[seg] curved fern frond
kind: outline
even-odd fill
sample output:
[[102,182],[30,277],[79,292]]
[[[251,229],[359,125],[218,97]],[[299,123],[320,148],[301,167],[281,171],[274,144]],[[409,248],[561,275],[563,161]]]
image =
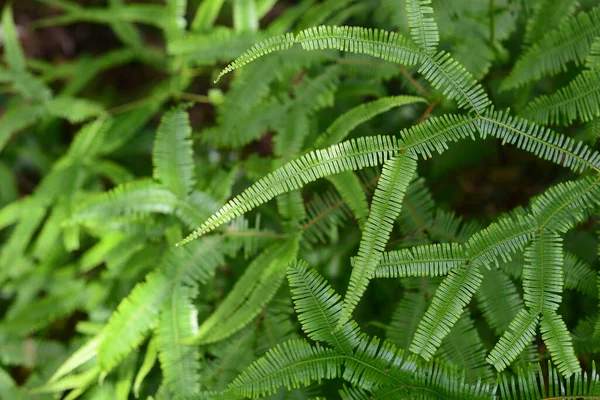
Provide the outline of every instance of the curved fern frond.
[[331,176],[327,178],[334,186],[345,202],[349,206],[362,229],[368,216],[369,211],[369,207],[366,196],[361,183],[356,174],[351,171],[345,171],[341,173]]
[[483,280],[478,264],[473,263],[458,268],[450,272],[449,276],[445,278],[437,289],[431,305],[420,322],[410,347],[411,352],[421,355],[425,360],[430,360],[454,325],[460,317],[464,308],[469,302]]
[[392,158],[384,164],[382,174],[374,194],[368,218],[363,231],[357,256],[354,261],[348,289],[344,298],[339,324],[340,327],[347,322],[361,297],[374,273],[392,229],[394,222],[399,215],[402,207],[404,195],[409,184],[412,180],[417,164],[415,156],[409,153],[404,153],[396,158]]
[[516,63],[508,77],[502,82],[501,89],[506,90],[521,86],[526,83],[540,78],[546,75],[555,74],[565,69],[568,62],[573,61],[581,63],[589,53],[592,43],[596,37],[600,35],[600,7],[596,7],[586,12],[581,12],[573,18],[567,20],[554,30],[546,34],[535,44],[530,47]]
[[426,103],[425,99],[418,97],[400,95],[402,96],[384,97],[367,103],[361,104],[351,109],[337,118],[316,141],[313,147],[317,149],[324,148],[340,142],[345,139],[350,132],[359,125],[393,108],[415,103],[420,102]]
[[304,332],[313,340],[326,343],[345,354],[351,354],[358,343],[358,326],[350,320],[341,330],[334,330],[338,323],[342,307],[340,297],[315,270],[311,269],[302,261],[297,261],[288,268],[288,279],[293,297],[295,309]]
[[545,312],[542,316],[540,329],[544,342],[548,348],[553,362],[561,374],[567,378],[581,370],[579,363],[574,351],[572,339],[562,318],[556,312]]
[[527,306],[538,312],[556,311],[562,300],[561,294],[563,290],[563,268],[562,270],[563,259],[562,238],[557,234],[542,230],[535,235],[531,244],[525,251],[525,263],[523,274],[524,299]]
[[313,346],[303,340],[295,340],[284,343],[271,350],[263,357],[256,361],[229,385],[228,391],[240,396],[249,397],[257,397],[272,394],[280,387],[295,388],[308,385],[314,381],[318,381],[322,379],[330,379],[341,375],[341,368],[344,357],[333,350],[318,345]]
[[590,121],[600,116],[600,68],[581,72],[573,81],[553,94],[537,97],[523,112],[524,116],[542,124],[555,124],[562,123],[566,125],[571,124],[574,120],[586,122]]
[[[478,125],[482,138],[490,136],[502,139],[502,143],[514,144],[519,148],[532,153],[539,157],[564,166],[578,172],[588,168],[600,173],[600,154],[590,149],[585,145],[570,138],[559,134],[549,129],[541,127],[522,118],[512,116],[505,112],[492,110],[487,111],[483,116],[479,117]],[[598,15],[600,19],[600,7]]]
[[189,118],[186,112],[180,109],[175,109],[166,113],[162,118],[156,134],[152,159],[154,168],[153,173],[153,177],[178,197],[183,198],[189,193],[195,185],[193,154],[191,138],[191,128]]
[[417,246],[407,249],[383,253],[381,258],[374,272],[374,276],[378,278],[395,278],[413,276],[437,276],[446,275],[452,270],[467,262],[463,247],[455,243],[444,243],[421,246]]
[[133,392],[135,397],[138,398],[140,392],[141,386],[145,378],[150,372],[154,366],[157,360],[158,352],[156,342],[157,341],[155,337],[152,337],[148,343],[145,356],[139,369],[134,381],[133,386]]
[[268,201],[278,195],[290,191],[299,189],[306,184],[324,176],[333,175],[344,171],[361,169],[370,166],[378,165],[393,156],[398,149],[398,142],[394,137],[376,136],[346,141],[323,150],[317,150],[306,154],[297,159],[293,160],[261,179],[222,207],[218,212],[213,215],[193,233],[178,244],[184,244],[209,232],[224,223]]
[[533,339],[535,335],[535,331],[539,318],[539,313],[532,310],[521,309],[509,325],[507,329],[500,338],[486,359],[488,363],[492,364],[498,371],[503,371],[525,348]]
[[432,0],[406,0],[406,11],[411,35],[413,40],[423,50],[426,55],[429,54],[435,53],[439,40],[438,28],[433,16],[425,16],[433,13],[433,9],[430,5]]
[[523,368],[518,368],[515,375],[509,376],[503,373],[498,379],[498,391],[505,400],[533,399],[582,398],[595,398],[600,397],[600,378],[597,372],[595,362],[592,362],[592,373],[586,373],[579,369],[569,378],[565,378],[559,375],[549,362],[547,368],[543,370],[540,364],[528,364]]
[[182,339],[188,337],[196,335],[198,330],[197,311],[192,302],[193,291],[190,287],[182,285],[176,285],[170,294],[168,299],[164,304],[160,313],[160,320],[156,328],[156,344],[162,372],[164,378],[164,382],[175,396],[179,397],[196,392],[200,389],[200,353],[197,346],[192,346],[181,343]]

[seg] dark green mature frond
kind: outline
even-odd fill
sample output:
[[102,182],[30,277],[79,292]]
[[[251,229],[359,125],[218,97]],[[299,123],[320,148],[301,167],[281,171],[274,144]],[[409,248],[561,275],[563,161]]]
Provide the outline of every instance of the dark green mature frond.
[[508,329],[509,325],[524,305],[516,286],[513,282],[502,270],[496,269],[489,270],[484,268],[480,271],[483,275],[483,281],[481,286],[476,295],[478,306],[482,313],[483,317],[495,334],[499,336]]
[[557,124],[561,123],[567,125],[571,124],[574,120],[586,122],[600,116],[600,69],[585,70],[566,86],[562,88],[555,93],[538,97],[522,112],[524,116],[542,124]]
[[432,7],[430,5],[432,0],[406,0],[406,11],[412,38],[417,45],[423,50],[426,55],[435,53],[439,40],[438,28],[433,16],[426,16],[434,13]]
[[542,316],[540,330],[544,341],[552,357],[552,361],[557,367],[559,371],[563,376],[568,377],[580,370],[579,362],[575,354],[571,337],[567,329],[567,327],[561,316],[554,312],[547,312],[545,311]]
[[319,381],[323,379],[330,379],[341,375],[341,368],[344,357],[333,350],[316,345],[311,345],[303,340],[292,340],[278,346],[268,352],[264,357],[257,360],[229,385],[228,391],[240,396],[249,397],[257,397],[274,393],[278,388],[284,386],[290,389],[308,385],[314,381]]
[[590,211],[596,207],[600,201],[600,180],[589,176],[580,179],[559,184],[552,187],[539,196],[534,199],[531,206],[536,223],[540,228],[563,233],[568,231],[578,224],[584,222],[587,218]]
[[188,195],[195,185],[195,180],[190,120],[186,112],[181,109],[175,109],[168,112],[162,117],[160,126],[157,131],[155,140],[152,161],[154,166],[153,177],[178,197],[183,198]]
[[264,177],[222,207],[218,212],[213,215],[193,233],[184,239],[180,244],[184,244],[209,232],[224,223],[268,201],[274,197],[285,192],[298,189],[310,182],[322,177],[350,170],[357,170],[365,167],[378,165],[391,157],[399,147],[396,139],[392,137],[380,136],[375,136],[346,141],[322,150],[317,150],[306,154],[297,159],[293,160]]
[[595,362],[593,362],[591,373],[586,373],[579,369],[573,375],[568,378],[561,377],[549,362],[544,370],[540,364],[528,364],[523,368],[518,368],[516,374],[509,376],[503,373],[498,380],[498,391],[502,398],[508,400],[531,399],[556,399],[579,398],[596,398],[600,397],[600,378],[597,372]]
[[595,40],[591,47],[590,53],[587,58],[587,62],[586,66],[592,69],[596,69],[600,68],[600,36],[598,36]]
[[339,321],[341,310],[341,298],[315,270],[311,269],[302,261],[297,261],[288,268],[288,279],[293,297],[296,313],[305,333],[313,340],[326,343],[345,354],[351,354],[357,345],[358,327],[355,322],[349,321],[339,330],[335,329]]
[[351,209],[361,228],[364,227],[365,222],[367,219],[369,211],[369,207],[366,196],[359,179],[353,171],[345,171],[341,173],[327,178],[334,186],[344,201]]
[[338,117],[316,141],[313,148],[323,148],[338,143],[344,139],[354,128],[378,115],[396,107],[421,102],[426,103],[425,99],[418,97],[400,95],[402,96],[385,97],[366,103],[361,104],[351,109]]
[[533,44],[541,40],[554,28],[560,25],[563,21],[571,16],[575,11],[577,7],[577,0],[543,0],[535,4],[533,15],[527,21],[524,43]]
[[558,308],[562,299],[561,294],[563,290],[563,257],[562,238],[557,234],[542,230],[535,235],[531,244],[525,251],[525,263],[523,274],[524,299],[527,306],[538,312],[556,311]]
[[564,166],[578,172],[588,168],[600,173],[600,154],[592,150],[582,143],[557,133],[547,128],[542,127],[522,118],[512,116],[506,112],[493,110],[487,110],[484,116],[479,117],[478,125],[482,138],[490,136],[502,139],[502,143],[514,144],[519,148],[532,153],[539,157]]
[[574,18],[568,19],[551,32],[547,33],[536,43],[529,48],[517,62],[509,75],[504,81],[501,88],[505,90],[514,88],[547,75],[555,74],[566,69],[567,62],[574,61],[581,64],[585,59],[595,38],[600,35],[600,7],[596,7],[586,12],[581,12]]
[[383,253],[381,258],[374,272],[374,276],[378,278],[395,278],[413,276],[437,276],[446,275],[452,270],[467,262],[467,258],[461,245],[454,243],[444,243],[421,246],[416,246],[409,249],[405,249]]
[[499,371],[504,370],[525,348],[533,339],[535,335],[535,330],[540,317],[537,311],[522,309],[519,311],[490,353],[487,358],[487,362],[493,365]]
[[595,284],[596,276],[596,271],[586,262],[578,258],[575,254],[566,252],[564,256],[564,289],[572,289],[589,296],[593,297],[597,295],[597,289]]
[[363,231],[357,256],[354,261],[348,289],[345,296],[339,323],[340,326],[347,322],[367,287],[369,281],[373,276],[392,229],[394,222],[399,215],[402,207],[404,195],[409,184],[412,180],[417,164],[415,155],[405,153],[387,161],[384,165],[383,170],[374,194],[368,218]]
[[491,224],[486,228],[476,233],[466,242],[467,252],[471,262],[488,266],[492,264],[499,265],[499,258],[504,262],[510,261],[512,254],[522,250],[530,239],[532,238],[536,229],[533,218],[526,216],[519,216],[515,217],[507,217]]
[[479,264],[472,263],[453,270],[442,282],[436,292],[431,305],[420,322],[410,347],[411,351],[422,356],[425,360],[430,360],[433,356],[450,330],[460,317],[464,308],[469,302],[481,283],[483,277],[479,271]]
[[430,228],[434,221],[435,204],[431,193],[424,178],[420,177],[413,180],[407,189],[404,199],[404,204],[399,217],[397,224],[401,231],[405,235],[425,235],[428,228]]
[[162,372],[164,376],[164,382],[176,397],[181,397],[186,394],[193,393],[200,389],[199,379],[200,369],[200,354],[198,346],[182,344],[182,339],[196,335],[198,330],[197,311],[192,302],[193,290],[189,287],[182,285],[175,285],[164,304],[160,313],[160,320],[156,328],[156,344]]
[[403,130],[400,133],[401,141],[404,148],[422,156],[425,159],[432,157],[432,152],[436,150],[439,154],[448,149],[448,142],[454,142],[467,137],[475,139],[474,134],[476,131],[476,123],[477,119],[462,115],[446,114],[441,116],[428,119],[422,123]]

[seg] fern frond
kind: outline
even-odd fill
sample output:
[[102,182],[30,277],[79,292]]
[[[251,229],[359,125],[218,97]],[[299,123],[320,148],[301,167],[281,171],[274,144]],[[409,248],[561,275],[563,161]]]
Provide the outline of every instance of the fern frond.
[[369,207],[366,196],[359,179],[353,171],[347,171],[334,175],[327,178],[334,186],[342,198],[352,211],[361,228],[363,227],[368,216],[369,211]]
[[528,364],[523,368],[519,368],[516,373],[509,378],[505,373],[498,377],[498,389],[503,399],[511,400],[524,399],[579,398],[595,398],[600,396],[600,379],[596,370],[596,366],[594,361],[590,374],[578,369],[570,378],[565,378],[559,375],[550,363],[546,367],[547,373],[543,372],[541,364]]
[[562,88],[555,93],[538,97],[531,103],[527,107],[523,112],[524,116],[532,120],[542,124],[556,124],[561,123],[567,125],[576,120],[586,122],[590,121],[600,116],[600,69],[582,71],[578,76],[565,87]]
[[203,1],[198,7],[191,26],[192,31],[205,31],[212,27],[218,15],[225,0],[209,0],[207,1]]
[[375,136],[346,141],[323,150],[317,150],[306,154],[297,159],[293,160],[261,179],[225,205],[194,232],[179,243],[184,244],[211,231],[220,225],[268,201],[278,195],[292,190],[296,190],[308,183],[322,177],[339,173],[344,171],[361,169],[368,166],[374,166],[385,161],[391,157],[398,148],[398,142],[392,137]]
[[431,227],[434,221],[434,214],[435,204],[431,192],[426,186],[425,179],[421,177],[412,181],[408,188],[404,198],[404,204],[397,223],[402,233],[406,235],[413,235],[418,232],[424,235],[429,227]]
[[573,348],[572,339],[562,318],[556,312],[544,312],[542,316],[540,329],[544,342],[548,348],[553,362],[561,374],[567,378],[580,371],[580,365]]
[[381,259],[374,272],[374,276],[378,278],[395,278],[413,276],[439,276],[446,275],[452,270],[467,263],[467,258],[464,253],[463,247],[455,243],[443,243],[421,246],[416,246],[409,249],[405,249],[383,253]]
[[44,111],[43,106],[39,105],[20,104],[9,108],[8,108],[0,118],[0,152],[1,152],[14,134],[32,125],[42,117]]
[[531,244],[525,251],[525,263],[523,274],[524,299],[527,306],[538,312],[556,311],[561,303],[563,288],[563,268],[562,270],[563,259],[562,238],[556,234],[542,230],[535,235]]
[[423,50],[426,55],[435,53],[439,40],[438,28],[433,16],[425,16],[434,13],[431,5],[431,0],[406,0],[406,11],[411,35],[413,40]]
[[425,360],[430,360],[452,327],[458,320],[464,308],[469,302],[481,283],[482,279],[478,264],[472,263],[453,270],[442,282],[436,292],[431,305],[420,322],[410,347],[411,351],[422,356]]
[[156,343],[158,354],[165,383],[176,397],[181,397],[187,394],[197,392],[200,388],[199,379],[200,367],[200,355],[198,347],[182,344],[182,339],[196,335],[198,330],[197,311],[192,302],[193,290],[185,285],[176,285],[165,302],[160,313],[160,320],[156,328]]
[[354,322],[347,322],[342,329],[336,330],[342,308],[340,297],[315,270],[311,269],[302,261],[297,261],[288,268],[288,279],[292,293],[296,311],[304,332],[313,340],[326,343],[344,354],[351,354],[357,345],[358,327]]
[[522,308],[511,322],[508,327],[487,357],[487,362],[491,364],[499,371],[503,371],[525,348],[533,339],[535,335],[535,331],[539,318],[539,313],[532,310],[527,310]]
[[511,254],[521,251],[533,236],[536,229],[534,219],[528,216],[520,216],[516,217],[506,217],[492,224],[483,230],[476,233],[466,242],[467,252],[471,262],[488,266],[492,264],[499,265],[499,257],[503,262],[507,262],[511,260]]
[[510,278],[501,270],[494,269],[490,270],[482,268],[483,280],[482,284],[476,295],[479,310],[481,310],[483,317],[495,334],[499,336],[508,329],[509,325],[524,305],[516,286]]
[[595,270],[592,269],[588,263],[580,259],[572,253],[567,252],[564,256],[564,289],[572,289],[589,296],[593,297],[597,295],[597,289],[595,284],[596,274]]
[[140,392],[141,386],[145,378],[150,372],[154,366],[156,362],[158,354],[157,346],[156,344],[157,340],[154,336],[148,343],[145,356],[139,369],[134,381],[133,386],[133,392],[135,397],[138,398]]
[[152,159],[154,168],[153,173],[153,177],[178,197],[183,198],[189,193],[195,185],[195,180],[190,121],[186,111],[180,109],[175,109],[166,113],[162,118],[156,134]]
[[11,5],[7,3],[4,7],[2,15],[2,24],[3,44],[6,60],[10,70],[17,71],[24,71],[26,68],[26,62],[24,53],[19,41],[16,29],[14,23],[13,13]]
[[595,38],[600,35],[600,7],[596,7],[586,12],[580,12],[574,18],[568,19],[555,29],[548,33],[526,51],[516,63],[508,77],[502,82],[501,89],[506,90],[519,87],[526,83],[540,78],[546,75],[555,74],[565,69],[568,62],[573,61],[580,64],[588,54]]
[[329,240],[333,242],[338,235],[338,228],[351,218],[351,211],[344,200],[335,191],[327,191],[322,194],[315,193],[312,200],[307,205],[307,216],[301,229],[304,233],[303,237],[310,243],[326,242]]
[[563,233],[567,232],[576,225],[585,221],[588,217],[591,210],[597,207],[600,200],[600,180],[592,177],[585,177],[577,180],[561,183],[552,187],[539,196],[534,199],[531,206],[537,224],[540,228]]
[[418,97],[400,95],[402,96],[384,97],[367,103],[361,104],[351,109],[338,117],[316,141],[313,147],[317,149],[326,147],[341,142],[354,129],[359,125],[393,108],[420,102],[426,103],[425,99]]
[[577,0],[543,0],[534,5],[534,11],[532,16],[527,21],[524,42],[528,44],[533,44],[543,39],[546,34],[554,28],[560,25],[566,19],[572,15],[577,7]]
[[600,155],[583,144],[546,128],[541,127],[522,118],[511,116],[506,112],[498,111],[491,109],[479,118],[478,125],[482,138],[490,136],[502,139],[502,143],[514,144],[519,148],[532,153],[539,157],[564,166],[578,172],[588,168],[600,173]]
[[323,379],[330,379],[341,375],[341,369],[343,357],[332,350],[318,345],[313,346],[302,340],[295,340],[284,343],[271,350],[263,357],[256,361],[229,385],[228,391],[240,396],[249,397],[257,397],[274,393],[278,388],[284,386],[290,389],[308,385],[314,381],[319,381]]
[[396,158],[392,158],[384,164],[383,170],[373,197],[372,203],[359,246],[358,255],[354,261],[348,289],[344,298],[339,324],[340,327],[347,322],[361,297],[374,273],[392,229],[394,222],[401,212],[404,195],[409,184],[412,180],[417,164],[415,156],[409,153],[404,153]]
[[600,36],[595,39],[595,40],[591,47],[590,54],[588,55],[587,62],[586,66],[592,69],[596,69],[600,68]]
[[97,354],[98,348],[104,337],[105,332],[103,329],[102,331],[89,340],[64,361],[60,366],[48,380],[49,384],[57,381],[61,378],[77,369],[79,367],[95,357]]

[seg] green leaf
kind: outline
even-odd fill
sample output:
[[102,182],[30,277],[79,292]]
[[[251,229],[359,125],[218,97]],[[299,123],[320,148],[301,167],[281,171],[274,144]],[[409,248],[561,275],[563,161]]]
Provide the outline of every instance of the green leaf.
[[205,0],[199,5],[192,23],[191,28],[194,31],[205,31],[212,27],[219,13],[224,2],[224,0]]
[[434,12],[433,8],[430,5],[432,0],[406,0],[406,11],[411,35],[413,39],[426,54],[430,54],[435,53],[439,40],[438,28],[434,18],[431,16]]
[[386,162],[373,197],[372,203],[359,246],[358,255],[354,260],[350,282],[346,293],[338,326],[341,326],[349,320],[354,309],[365,291],[370,280],[374,277],[375,270],[383,252],[395,221],[399,215],[402,207],[404,195],[409,184],[412,180],[417,164],[415,156],[407,152]]
[[571,337],[563,320],[559,315],[554,312],[544,312],[542,316],[540,329],[544,342],[548,348],[553,362],[557,367],[559,371],[563,376],[568,377],[580,371],[580,367],[579,362],[575,354]]
[[2,40],[6,58],[9,68],[14,71],[24,71],[26,68],[26,60],[15,28],[12,7],[9,5],[5,5],[2,16],[2,32],[3,36]]
[[145,356],[143,361],[139,369],[134,381],[133,388],[133,392],[136,398],[138,398],[140,392],[141,386],[145,378],[150,372],[155,364],[157,359],[158,352],[156,344],[157,340],[154,336],[148,343]]
[[351,171],[346,171],[339,174],[331,176],[327,178],[334,186],[342,198],[352,211],[361,228],[363,228],[369,212],[369,207],[366,196],[361,183],[356,174]]
[[463,247],[455,243],[444,243],[421,246],[416,246],[409,249],[405,249],[383,253],[381,258],[375,270],[374,276],[380,278],[396,278],[414,276],[427,276],[432,277],[446,275],[452,270],[466,264],[468,259],[464,253]]

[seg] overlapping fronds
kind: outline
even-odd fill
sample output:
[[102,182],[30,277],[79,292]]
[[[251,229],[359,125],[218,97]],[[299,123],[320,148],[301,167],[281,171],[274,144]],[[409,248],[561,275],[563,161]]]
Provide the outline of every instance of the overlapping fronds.
[[428,229],[432,226],[434,219],[435,204],[430,191],[427,187],[425,179],[420,177],[411,182],[404,197],[404,204],[397,223],[402,233],[406,235],[415,235],[418,231],[418,234],[425,235]]
[[524,306],[523,302],[515,284],[502,270],[494,269],[490,270],[486,269],[482,269],[483,281],[481,286],[476,295],[478,307],[481,311],[484,318],[493,331],[499,336],[508,329],[510,323]]
[[464,307],[468,304],[481,283],[483,277],[479,271],[479,265],[473,262],[468,265],[452,270],[437,289],[431,305],[420,322],[410,347],[411,351],[422,356],[425,360],[430,360],[433,356],[450,330],[459,319]]
[[565,87],[562,88],[553,94],[538,97],[524,110],[523,115],[539,123],[546,124],[555,124],[562,123],[567,125],[576,120],[585,122],[590,121],[600,116],[600,69],[592,69],[581,73]]
[[580,259],[572,253],[567,252],[564,256],[564,289],[572,289],[583,294],[591,296],[597,296],[597,289],[595,283],[596,277],[596,273],[587,262]]
[[555,311],[558,309],[562,298],[561,294],[563,290],[563,268],[562,270],[563,259],[562,238],[556,234],[542,230],[535,235],[531,244],[525,251],[525,264],[523,272],[524,299],[527,306],[538,312]]
[[565,69],[568,62],[573,61],[580,63],[585,59],[595,38],[600,35],[600,7],[596,7],[586,12],[580,12],[573,18],[567,20],[549,33],[545,33],[543,37],[526,51],[517,62],[509,75],[503,82],[501,88],[505,90],[514,88],[547,75],[555,74]]
[[168,112],[162,117],[161,122],[156,134],[153,156],[153,162],[154,166],[153,177],[179,198],[184,198],[191,191],[195,184],[193,156],[191,137],[191,130],[189,118],[186,112],[180,109],[175,109]]
[[319,178],[345,171],[361,169],[368,166],[375,166],[389,159],[399,147],[395,138],[380,136],[367,137],[346,141],[323,150],[317,150],[306,154],[288,163],[261,179],[225,205],[194,232],[181,242],[181,245],[209,232],[224,223],[265,202],[282,193],[300,188],[306,184]]
[[544,312],[542,316],[540,330],[544,341],[552,357],[552,360],[561,374],[567,378],[580,371],[580,367],[579,362],[575,354],[571,338],[566,325],[561,316],[554,312]]
[[434,18],[429,14],[433,14],[433,9],[430,5],[432,0],[406,0],[406,8],[410,31],[413,40],[423,50],[425,54],[430,54],[435,53],[439,40],[438,28]]
[[600,381],[594,361],[591,373],[586,373],[579,369],[570,378],[565,378],[559,375],[551,363],[547,364],[547,374],[540,364],[527,365],[523,368],[519,368],[515,375],[510,376],[506,374],[502,374],[498,380],[498,391],[503,399],[514,400],[526,398],[537,399],[564,398],[592,398],[600,396]]
[[407,249],[383,253],[381,258],[374,272],[374,276],[380,278],[393,278],[413,276],[437,276],[446,275],[452,270],[462,265],[466,264],[467,260],[463,247],[455,243],[444,243],[421,246],[417,246]]
[[346,137],[354,128],[378,115],[396,107],[421,102],[427,102],[423,98],[412,96],[402,96],[385,97],[370,102],[361,104],[351,109],[337,118],[327,129],[323,134],[319,136],[313,147],[319,149],[338,143],[346,138]]
[[534,5],[533,15],[527,21],[524,42],[528,44],[534,44],[541,40],[549,31],[558,26],[566,19],[573,14],[577,6],[577,0],[542,0]]
[[352,211],[360,226],[363,227],[368,216],[369,211],[369,207],[366,196],[359,179],[353,171],[345,171],[344,172],[328,177],[328,179],[334,186],[344,201]]
[[340,326],[347,322],[361,297],[374,273],[392,229],[394,222],[399,215],[402,207],[404,195],[416,169],[416,157],[408,152],[387,161],[384,165],[382,173],[375,191],[367,220],[362,235],[357,256],[354,261],[348,289],[345,296],[339,323]]
[[540,317],[537,311],[522,309],[519,311],[490,353],[487,358],[487,362],[493,365],[499,371],[504,370],[525,348],[533,339],[535,335],[535,330]]
[[502,143],[514,144],[519,148],[532,153],[539,157],[564,166],[578,172],[588,169],[600,172],[600,155],[582,143],[521,118],[512,116],[505,112],[493,110],[487,110],[484,115],[480,117],[477,124],[482,137],[492,136],[502,139]]

